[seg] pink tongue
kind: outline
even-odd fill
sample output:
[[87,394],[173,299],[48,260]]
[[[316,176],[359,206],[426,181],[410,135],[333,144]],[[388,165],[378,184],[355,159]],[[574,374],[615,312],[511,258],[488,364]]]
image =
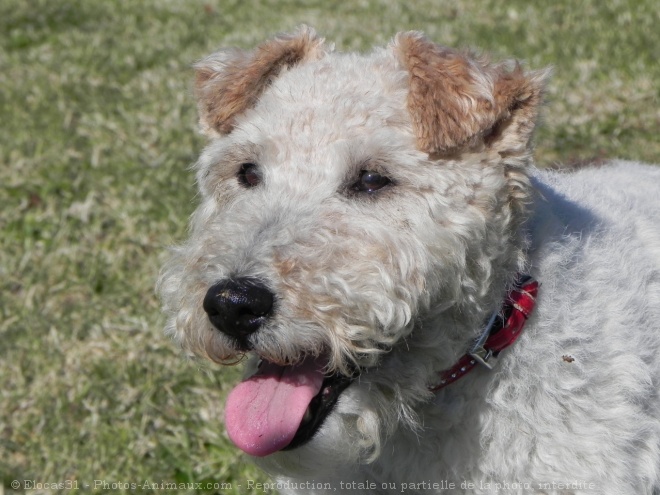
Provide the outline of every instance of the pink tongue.
[[309,358],[295,366],[280,366],[264,361],[256,374],[241,383],[230,392],[225,407],[225,419],[228,435],[235,445],[248,454],[261,457],[279,451],[290,443],[295,435],[311,400],[320,391],[324,377],[322,372],[323,364],[319,359]]

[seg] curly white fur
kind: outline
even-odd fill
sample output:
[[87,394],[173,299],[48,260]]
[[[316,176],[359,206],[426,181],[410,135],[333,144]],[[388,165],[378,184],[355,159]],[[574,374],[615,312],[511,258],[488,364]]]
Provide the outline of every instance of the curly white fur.
[[[260,460],[285,493],[329,493],[296,482],[329,483],[334,493],[549,493],[653,494],[660,491],[660,226],[660,169],[622,161],[569,174],[539,171],[532,168],[529,141],[538,102],[519,98],[460,147],[431,153],[420,150],[410,116],[409,73],[396,45],[362,56],[325,51],[272,72],[255,100],[231,118],[231,131],[216,132],[202,113],[202,124],[212,139],[196,165],[201,201],[192,219],[190,239],[175,250],[161,277],[159,289],[169,316],[168,333],[188,351],[221,362],[235,360],[242,354],[233,341],[212,327],[200,304],[209,286],[227,277],[248,276],[267,281],[277,296],[276,316],[254,336],[253,353],[275,363],[297,363],[304,355],[328,353],[328,372],[359,366],[363,373],[341,396],[336,407],[312,441],[292,451],[278,452]],[[465,351],[488,315],[498,308],[516,272],[528,272],[542,283],[536,308],[518,342],[504,354],[494,372],[478,369],[434,395],[427,389],[439,372],[451,366]],[[490,69],[486,61],[467,58],[477,97],[486,90],[493,102],[498,80],[515,69]],[[373,195],[352,192],[350,186],[365,168],[386,175],[393,184]],[[261,181],[258,188],[244,189],[235,178],[242,163],[258,164]],[[224,77],[228,68],[216,62],[240,55],[211,57],[205,68]],[[546,73],[528,73],[524,83],[539,90]]]

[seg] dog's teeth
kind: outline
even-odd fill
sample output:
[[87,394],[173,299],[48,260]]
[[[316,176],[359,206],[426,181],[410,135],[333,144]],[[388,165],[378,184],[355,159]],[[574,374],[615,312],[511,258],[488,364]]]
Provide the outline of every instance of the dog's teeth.
[[306,422],[311,420],[312,418],[312,413],[309,407],[308,407],[305,412],[304,416],[303,417],[303,422]]

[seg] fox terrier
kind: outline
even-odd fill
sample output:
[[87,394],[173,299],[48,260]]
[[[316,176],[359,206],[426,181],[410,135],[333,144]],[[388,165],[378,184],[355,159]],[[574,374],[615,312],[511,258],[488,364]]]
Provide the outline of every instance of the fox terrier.
[[493,63],[482,56],[437,45],[418,32],[399,33],[388,46],[364,55],[337,52],[306,26],[277,37],[251,51],[221,50],[196,64],[196,88],[201,128],[210,140],[195,166],[200,202],[191,220],[190,239],[176,249],[160,275],[159,290],[168,317],[167,332],[189,354],[232,365],[247,355],[245,379],[230,392],[224,410],[227,433],[236,446],[254,458],[274,479],[272,487],[284,493],[540,493],[659,494],[660,486],[660,167],[620,161],[567,173],[536,170],[532,162],[531,140],[549,71],[526,71],[516,62]]

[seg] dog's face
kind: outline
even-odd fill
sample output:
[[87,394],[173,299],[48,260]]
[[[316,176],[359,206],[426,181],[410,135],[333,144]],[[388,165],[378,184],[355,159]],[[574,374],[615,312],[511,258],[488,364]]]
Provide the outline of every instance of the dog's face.
[[285,458],[286,452],[298,448],[322,448],[327,456],[333,448],[346,457],[372,452],[401,411],[426,398],[428,374],[451,362],[470,338],[461,327],[427,328],[424,323],[469,307],[477,323],[499,294],[496,288],[520,262],[519,226],[527,193],[524,171],[543,75],[492,65],[431,43],[416,33],[400,34],[391,46],[367,56],[333,54],[311,30],[301,29],[297,34],[274,39],[250,53],[227,51],[213,55],[197,65],[197,89],[202,127],[211,140],[196,165],[201,202],[192,220],[190,241],[176,249],[161,278],[160,288],[170,319],[167,329],[186,350],[222,363],[238,361],[245,354],[253,355],[251,375],[230,394],[226,408],[227,430],[236,444],[251,455]]

